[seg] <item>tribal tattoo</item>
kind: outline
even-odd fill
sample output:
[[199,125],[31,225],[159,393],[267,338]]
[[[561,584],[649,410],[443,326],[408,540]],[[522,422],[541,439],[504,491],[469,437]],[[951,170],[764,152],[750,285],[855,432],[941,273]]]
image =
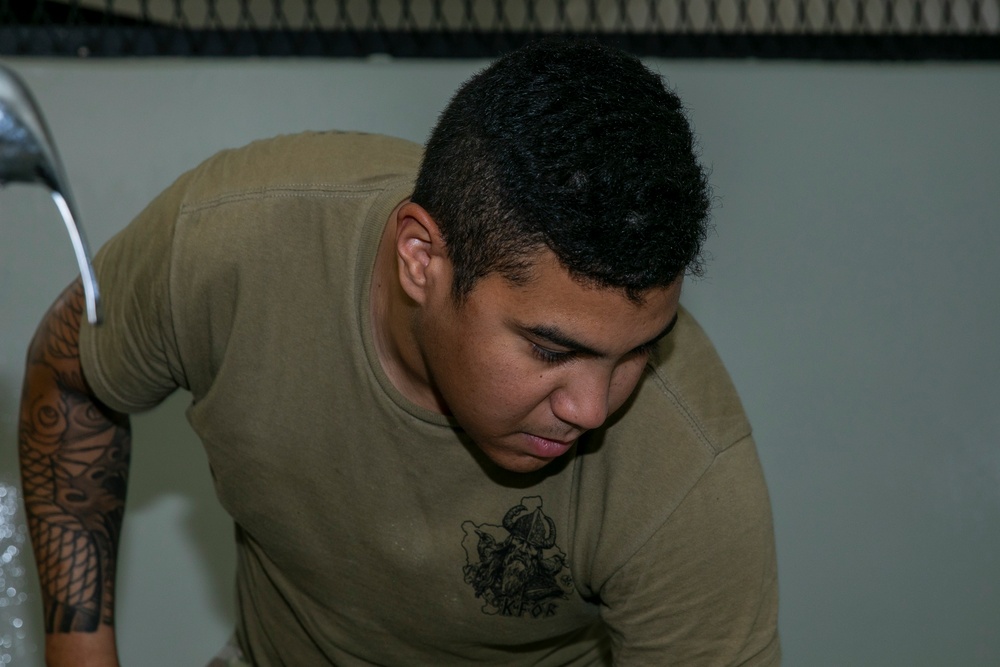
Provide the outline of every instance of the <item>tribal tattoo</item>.
[[90,395],[79,362],[79,327],[84,305],[83,289],[78,281],[68,288],[44,318],[30,348],[20,412],[19,447],[24,498],[43,596],[46,632],[95,632],[101,624],[113,624],[113,592],[116,555],[125,500],[131,440],[128,417],[108,409]]

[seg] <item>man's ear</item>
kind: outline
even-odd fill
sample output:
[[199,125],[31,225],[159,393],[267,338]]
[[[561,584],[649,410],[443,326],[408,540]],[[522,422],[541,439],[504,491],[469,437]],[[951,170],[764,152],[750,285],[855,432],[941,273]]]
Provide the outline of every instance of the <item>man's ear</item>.
[[424,208],[414,202],[406,202],[396,212],[396,234],[395,245],[398,263],[399,281],[404,291],[419,304],[425,303],[432,290],[440,288],[443,283],[450,290],[450,265],[440,231],[435,220]]

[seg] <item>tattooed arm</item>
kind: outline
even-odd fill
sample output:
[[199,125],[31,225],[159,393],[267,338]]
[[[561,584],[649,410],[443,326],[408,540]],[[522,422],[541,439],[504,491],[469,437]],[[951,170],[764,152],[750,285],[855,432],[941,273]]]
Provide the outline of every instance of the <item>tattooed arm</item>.
[[118,665],[113,629],[115,564],[125,500],[131,437],[128,416],[110,410],[92,395],[81,371],[79,355],[79,327],[85,296],[78,280],[61,295],[42,320],[29,349],[20,413],[19,450],[25,505],[43,597],[47,665],[102,666]]

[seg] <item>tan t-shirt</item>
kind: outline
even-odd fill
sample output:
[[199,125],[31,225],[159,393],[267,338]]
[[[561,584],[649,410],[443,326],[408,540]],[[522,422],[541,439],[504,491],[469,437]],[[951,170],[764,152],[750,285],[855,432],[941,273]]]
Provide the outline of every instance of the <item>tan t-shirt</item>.
[[725,370],[700,328],[686,310],[653,357],[636,394],[605,426],[581,439],[573,452],[535,474],[508,473],[490,464],[454,423],[407,401],[391,384],[376,358],[368,312],[370,280],[380,234],[392,209],[410,194],[421,147],[388,137],[330,132],[281,137],[220,154],[182,177],[101,250],[95,262],[106,301],[106,325],[81,331],[81,356],[87,378],[100,398],[122,412],[149,409],[179,386],[192,392],[188,418],[205,445],[219,499],[238,525],[238,639],[255,665],[603,665],[676,665],[774,665],[779,663],[776,569],[769,501],[747,420]]

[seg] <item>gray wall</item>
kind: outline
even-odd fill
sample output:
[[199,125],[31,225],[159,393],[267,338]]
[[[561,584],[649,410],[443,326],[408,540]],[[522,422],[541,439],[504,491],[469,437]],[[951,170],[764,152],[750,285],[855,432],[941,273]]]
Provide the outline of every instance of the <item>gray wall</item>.
[[[780,561],[783,636],[787,665],[1000,665],[1000,354],[995,347],[1000,324],[1000,226],[994,204],[1000,187],[1000,65],[889,65],[650,61],[672,81],[688,104],[713,176],[717,203],[708,277],[686,287],[685,302],[703,322],[727,362],[753,422],[773,498]],[[86,62],[8,61],[30,82],[57,138],[93,247],[100,245],[176,176],[216,150],[277,133],[333,127],[377,131],[422,140],[452,90],[482,62],[139,61]],[[204,459],[183,418],[184,396],[175,396],[161,409],[135,418],[136,444],[120,571],[119,635],[125,665],[201,665],[227,637],[232,619],[230,525],[215,503]],[[41,190],[20,186],[0,190],[0,476],[13,481],[17,404],[25,346],[42,312],[75,273],[71,250],[53,206]],[[31,594],[26,604],[0,609],[0,638],[12,613],[25,619],[18,664],[40,665],[37,595],[30,573],[17,586]]]

